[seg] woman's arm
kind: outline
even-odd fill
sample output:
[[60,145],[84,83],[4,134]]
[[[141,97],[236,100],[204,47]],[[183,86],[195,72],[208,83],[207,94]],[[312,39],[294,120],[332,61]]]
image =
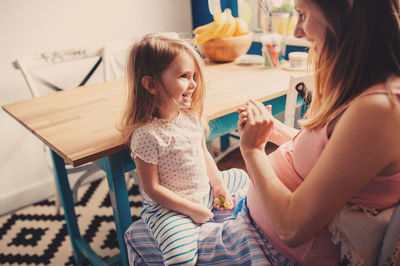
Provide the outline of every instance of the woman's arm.
[[184,214],[188,216],[196,223],[200,224],[205,222],[214,216],[211,211],[202,205],[193,203],[181,197],[175,193],[160,184],[158,174],[157,165],[153,164],[149,164],[137,157],[136,156],[135,163],[137,168],[140,181],[142,187],[145,193],[152,199],[156,202],[160,204],[164,207],[180,213]]
[[[214,197],[218,197],[222,195],[225,197],[225,200],[232,209],[233,205],[233,201],[231,196],[227,189],[227,187],[225,183],[221,177],[219,170],[213,158],[209,152],[206,145],[205,138],[203,135],[202,143],[202,147],[204,155],[206,167],[207,167],[207,174],[209,178],[210,185],[213,189]],[[216,206],[217,208],[221,209],[223,209],[218,206]]]
[[293,139],[295,135],[300,131],[281,122],[275,118],[273,118],[274,120],[274,128],[271,133],[271,135],[269,141],[279,146],[284,143]]
[[291,246],[297,246],[309,240],[326,226],[336,213],[375,176],[389,170],[400,171],[400,140],[398,134],[400,130],[398,115],[394,113],[386,96],[375,95],[362,98],[353,103],[346,111],[336,125],[328,143],[317,162],[302,184],[292,193],[283,184],[275,174],[264,151],[265,144],[270,136],[273,127],[273,123],[262,104],[251,102],[247,108],[248,118],[240,140],[241,151],[250,177],[263,202],[264,207],[277,233],[284,242]]

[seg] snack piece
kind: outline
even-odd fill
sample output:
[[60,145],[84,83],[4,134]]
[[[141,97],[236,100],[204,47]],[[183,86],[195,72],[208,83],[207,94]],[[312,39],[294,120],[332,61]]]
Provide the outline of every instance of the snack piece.
[[216,196],[214,199],[214,204],[219,207],[221,208],[230,209],[232,207],[232,203],[227,202],[225,201],[225,197],[222,195],[217,198]]

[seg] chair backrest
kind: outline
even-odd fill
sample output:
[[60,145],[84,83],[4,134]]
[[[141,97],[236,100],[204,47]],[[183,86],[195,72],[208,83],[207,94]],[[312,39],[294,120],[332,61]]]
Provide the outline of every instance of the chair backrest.
[[400,265],[400,202],[396,208],[392,215],[390,222],[387,228],[382,241],[381,249],[378,261],[378,265]]
[[[311,100],[311,92],[313,88],[313,74],[292,74],[289,81],[288,92],[287,91],[285,110],[284,119],[284,123],[289,126],[295,127],[296,110],[299,106],[298,103],[304,104],[304,101],[300,99],[304,96],[305,104],[309,104]],[[306,91],[304,95],[303,94],[299,96],[298,90],[303,88],[303,91]],[[303,113],[306,108],[303,108],[302,114]]]
[[[76,65],[83,62],[90,67],[85,67],[85,70],[79,73],[80,79],[73,84],[70,88],[81,86],[86,84],[96,71],[99,72],[100,66],[103,65],[102,81],[106,80],[107,76],[105,71],[104,52],[104,46],[97,47],[92,47],[73,49],[68,49],[44,52],[28,56],[18,57],[13,63],[14,67],[19,70],[20,70],[26,82],[32,96],[33,97],[38,97],[42,94],[39,88],[40,84],[55,91],[70,89],[63,86],[55,85],[54,80],[54,76],[66,75],[67,76],[76,70]],[[63,66],[62,71],[51,69],[57,65],[59,70],[61,65]]]
[[131,47],[134,43],[134,40],[125,40],[121,41],[113,41],[105,45],[105,51],[104,55],[106,63],[105,66],[106,80],[117,79],[123,78],[125,75],[125,68],[127,57]]
[[[125,75],[125,69],[127,57],[130,50],[137,39],[128,39],[130,40],[125,40],[111,41],[105,45],[104,56],[106,64],[105,65],[106,80],[117,79],[123,78]],[[179,34],[175,32],[162,32],[158,34],[168,37],[177,38],[188,39],[189,35],[183,34]],[[190,39],[193,38],[190,33]]]

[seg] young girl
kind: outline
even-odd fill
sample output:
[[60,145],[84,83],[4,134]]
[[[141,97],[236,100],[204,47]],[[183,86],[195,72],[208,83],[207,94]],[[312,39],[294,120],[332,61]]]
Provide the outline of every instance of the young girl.
[[197,245],[199,225],[212,219],[213,198],[225,197],[226,206],[215,206],[220,209],[234,207],[231,194],[241,190],[246,191],[248,186],[248,176],[243,170],[233,169],[220,173],[213,159],[207,150],[204,133],[208,127],[202,114],[205,95],[205,86],[201,59],[196,51],[184,40],[158,35],[147,35],[133,46],[127,61],[127,71],[129,95],[122,121],[122,132],[127,141],[130,142],[131,155],[136,164],[141,185],[143,190],[144,208],[141,215],[159,245],[165,264],[170,265],[177,264],[194,265],[197,260]]

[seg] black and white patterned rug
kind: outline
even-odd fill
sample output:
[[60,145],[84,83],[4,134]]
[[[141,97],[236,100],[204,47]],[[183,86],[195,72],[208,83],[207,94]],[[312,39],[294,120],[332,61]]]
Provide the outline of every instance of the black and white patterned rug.
[[[0,265],[74,265],[74,260],[71,246],[62,210],[59,215],[56,215],[54,197],[49,199],[17,211],[11,214],[0,217]],[[108,195],[108,187],[106,179],[101,179],[89,184],[81,186],[78,191],[78,201],[75,206],[75,210],[78,217],[78,222],[81,234],[93,249],[105,259],[113,256],[119,253],[110,199]],[[142,199],[137,185],[132,182],[128,186],[131,211],[134,220],[139,219],[139,214],[142,208]]]

